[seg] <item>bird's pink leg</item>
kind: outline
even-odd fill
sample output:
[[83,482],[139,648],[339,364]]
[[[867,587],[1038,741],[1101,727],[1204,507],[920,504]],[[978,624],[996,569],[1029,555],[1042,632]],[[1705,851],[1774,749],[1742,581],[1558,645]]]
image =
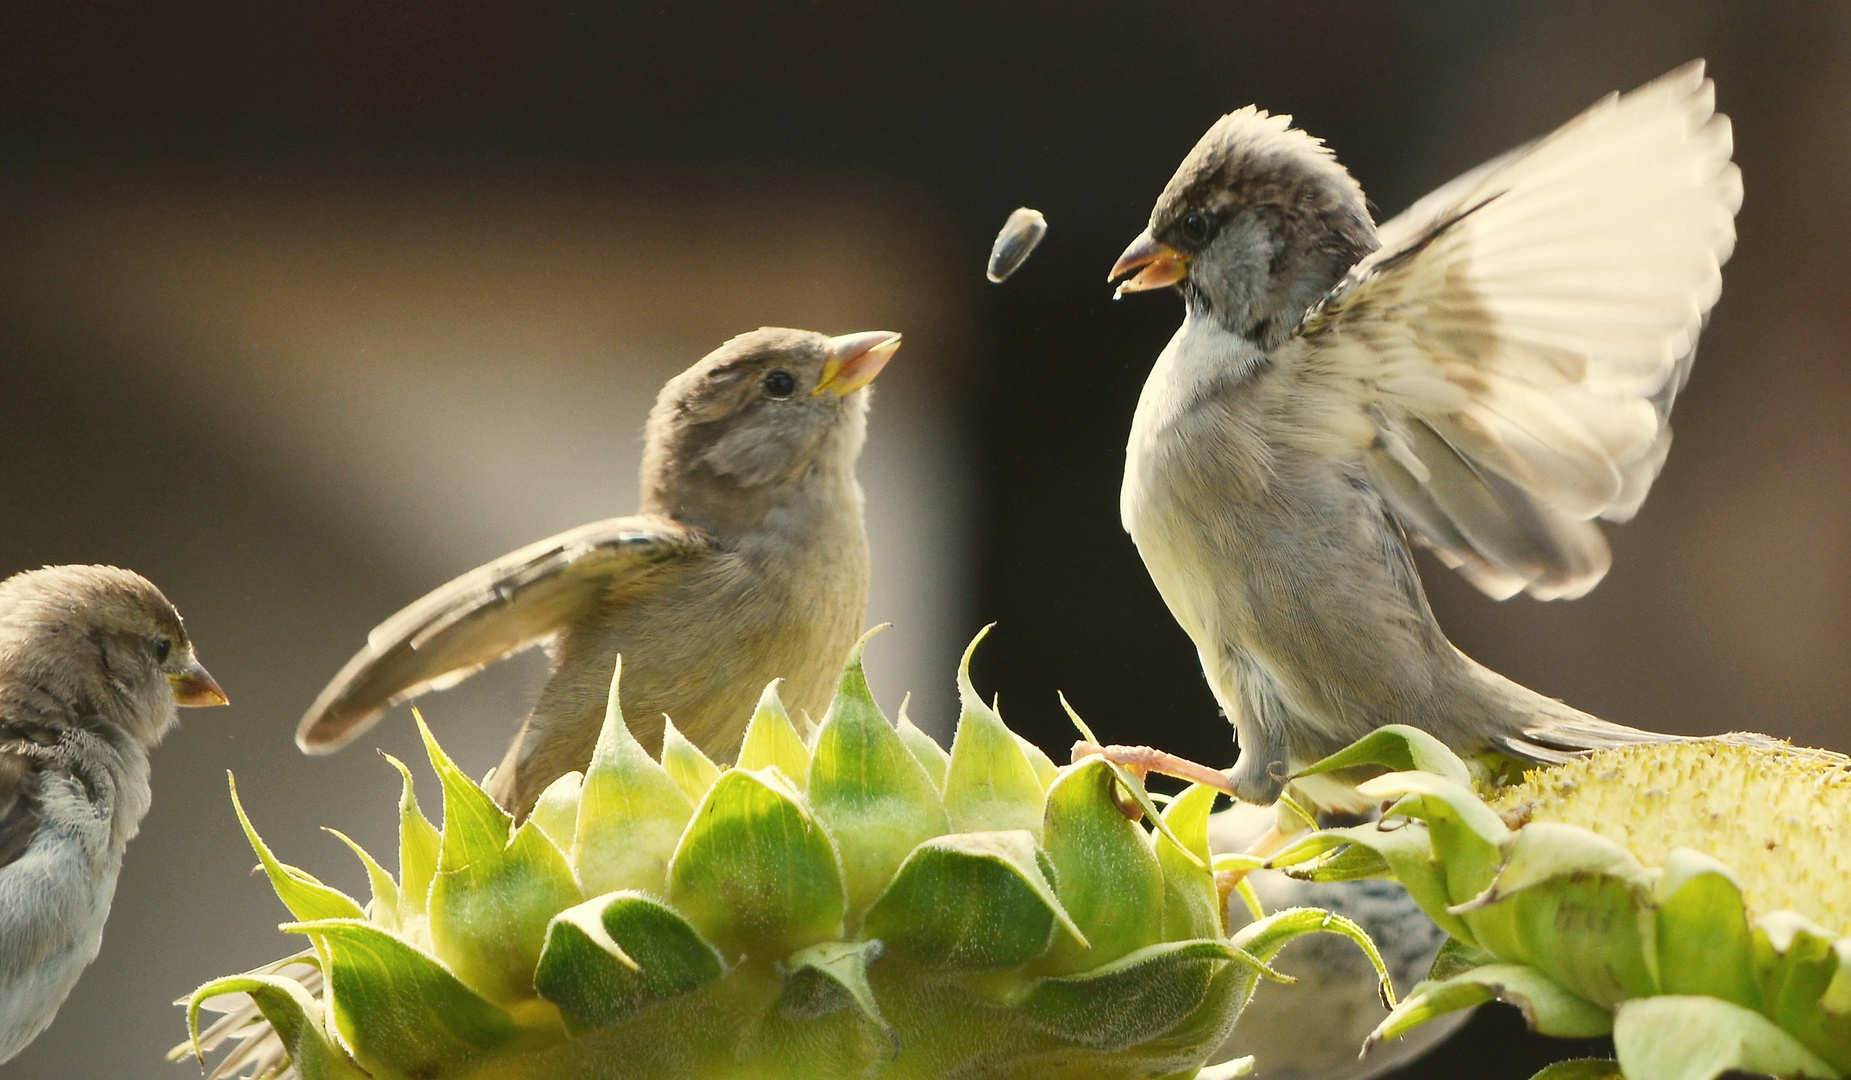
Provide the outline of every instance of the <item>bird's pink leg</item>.
[[[1151,772],[1201,784],[1238,799],[1231,781],[1225,772],[1147,746],[1101,745],[1082,740],[1074,742],[1070,759],[1075,762],[1092,755],[1102,756],[1124,767],[1141,781]],[[1278,850],[1299,834],[1295,831],[1284,831],[1276,824],[1242,853],[1262,859]],[[1214,875],[1222,910],[1225,914],[1229,897],[1250,869],[1217,871]],[[1141,813],[1136,806],[1121,798],[1118,804],[1128,817],[1137,820]]]
[[1084,757],[1098,755],[1125,767],[1141,780],[1146,775],[1153,772],[1204,785],[1236,798],[1231,781],[1225,772],[1146,746],[1114,745],[1100,745],[1083,740],[1073,743],[1070,759],[1076,763]]

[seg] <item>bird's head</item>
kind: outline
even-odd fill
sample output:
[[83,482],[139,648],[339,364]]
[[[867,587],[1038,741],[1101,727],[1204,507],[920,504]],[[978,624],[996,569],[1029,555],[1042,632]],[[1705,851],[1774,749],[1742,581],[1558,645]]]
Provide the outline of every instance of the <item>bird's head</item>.
[[1306,310],[1331,289],[1351,266],[1379,245],[1361,188],[1320,140],[1290,126],[1290,116],[1274,116],[1250,106],[1224,116],[1207,131],[1183,161],[1155,205],[1148,228],[1131,243],[1111,270],[1109,281],[1135,274],[1119,286],[1118,294],[1178,285],[1195,314],[1214,318],[1228,330],[1268,349],[1293,334]]
[[864,438],[871,383],[902,343],[899,333],[876,331],[829,337],[816,332],[781,328],[762,328],[733,338],[668,383],[660,393],[646,428],[643,480],[646,502],[659,501],[668,512],[693,489],[729,501],[742,497],[757,503],[767,492],[809,477],[850,478]]
[[227,705],[227,695],[199,661],[179,613],[157,587],[137,573],[108,565],[53,566],[20,574],[0,583],[0,617],[17,636],[16,658],[30,665],[29,676],[72,702],[102,695],[121,707],[99,708],[100,717],[113,721],[146,747],[152,748],[175,722],[177,707]]

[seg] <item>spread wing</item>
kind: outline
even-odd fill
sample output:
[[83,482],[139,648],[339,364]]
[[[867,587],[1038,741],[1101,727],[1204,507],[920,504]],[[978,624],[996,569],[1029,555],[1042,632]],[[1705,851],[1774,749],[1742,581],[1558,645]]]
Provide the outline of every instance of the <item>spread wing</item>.
[[1369,440],[1366,459],[1382,494],[1407,527],[1482,590],[1499,599],[1524,591],[1543,599],[1582,596],[1605,575],[1611,556],[1596,519],[1627,521],[1639,508],[1669,449],[1668,412],[1689,371],[1698,334],[1720,291],[1720,267],[1732,250],[1741,189],[1728,118],[1715,114],[1713,86],[1697,61],[1625,96],[1611,95],[1550,135],[1461,177],[1381,227],[1382,248],[1361,262],[1306,319],[1299,340],[1298,385],[1315,426]]
[[658,517],[625,517],[592,523],[528,546],[452,580],[383,622],[368,635],[368,643],[330,682],[304,716],[297,734],[298,745],[308,753],[330,753],[358,736],[393,705],[457,683],[499,659],[539,644],[580,617],[613,587],[642,577],[654,568],[705,552],[707,543],[700,533]]

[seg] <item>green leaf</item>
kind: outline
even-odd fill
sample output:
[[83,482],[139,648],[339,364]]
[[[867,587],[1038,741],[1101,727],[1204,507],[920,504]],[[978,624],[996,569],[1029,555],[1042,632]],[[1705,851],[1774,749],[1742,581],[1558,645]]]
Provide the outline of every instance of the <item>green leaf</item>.
[[950,759],[949,754],[929,735],[912,723],[907,715],[908,695],[902,702],[895,731],[908,750],[930,777],[935,787],[942,792]]
[[737,768],[752,770],[768,767],[777,767],[793,785],[800,787],[805,784],[810,760],[810,753],[794,727],[777,691],[779,680],[775,680],[767,685],[748,725],[737,761]]
[[682,916],[633,890],[599,896],[558,914],[550,926],[534,979],[539,994],[559,1007],[569,1029],[576,1034],[618,1022],[661,1000],[691,992],[725,974],[721,957]]
[[807,796],[814,811],[835,840],[847,887],[850,918],[863,911],[885,889],[898,868],[917,844],[950,831],[949,820],[930,777],[881,714],[866,684],[858,643],[841,678],[837,694],[817,734]]
[[[606,716],[583,783],[572,860],[585,893],[594,895],[631,888],[656,896],[663,895],[667,865],[693,812],[693,804],[664,767],[652,759],[632,734],[622,715],[619,692],[622,663],[619,657],[608,700]],[[665,752],[674,739],[665,729]]]
[[583,777],[582,773],[573,770],[554,781],[542,792],[529,817],[561,851],[568,852],[572,850],[575,840]]
[[[1127,767],[1109,757],[1101,755],[1097,759],[1104,761],[1119,783],[1118,791],[1130,797],[1146,819],[1152,822],[1159,834],[1167,832],[1168,828],[1148,792],[1141,777],[1133,774]],[[1086,741],[1097,745],[1095,736],[1063,694],[1057,694],[1058,699],[1070,720],[1081,733]],[[1207,860],[1198,858],[1190,846],[1172,835],[1170,839],[1187,860],[1197,864],[1203,870],[1209,869]],[[1044,778],[1044,785],[1051,785],[1052,781]],[[1032,744],[1023,743],[1033,749]]]
[[431,733],[420,712],[414,708],[413,713],[432,767],[437,774],[444,792],[444,811],[438,865],[439,872],[460,870],[480,860],[496,858],[511,839],[512,817],[498,805],[448,757]]
[[1248,913],[1250,920],[1257,921],[1267,917],[1267,913],[1254,885],[1250,875],[1242,875],[1236,882],[1233,893],[1242,903]]
[[1208,819],[1218,793],[1202,785],[1191,785],[1164,810],[1161,819],[1168,828],[1155,836],[1155,847],[1163,878],[1164,889],[1162,935],[1165,940],[1221,937],[1220,896],[1211,871],[1205,866],[1209,858]]
[[512,1016],[473,991],[431,956],[377,926],[359,920],[318,920],[284,925],[285,931],[310,935],[326,959],[327,994],[334,1028],[362,1068],[375,1075],[412,1076],[450,1076],[469,1064],[516,1043],[523,1033]]
[[1499,962],[1495,956],[1483,948],[1467,944],[1459,939],[1449,937],[1443,942],[1430,967],[1425,980],[1429,982],[1441,982],[1475,968]]
[[1730,1070],[1784,1077],[1802,1076],[1836,1080],[1841,1074],[1761,1014],[1715,998],[1692,996],[1660,996],[1624,1002],[1617,1010],[1612,1028],[1616,1054],[1626,1080],[1712,1080]]
[[1507,853],[1492,882],[1477,896],[1452,908],[1461,914],[1489,906],[1526,889],[1570,877],[1607,876],[1644,888],[1653,882],[1639,862],[1625,847],[1590,830],[1574,825],[1551,822],[1535,822],[1517,831],[1507,844]]
[[1478,896],[1489,884],[1503,860],[1503,849],[1511,833],[1499,817],[1466,786],[1444,776],[1422,772],[1391,773],[1357,785],[1356,791],[1368,799],[1398,799],[1384,815],[1385,822],[1396,817],[1418,818],[1426,823],[1429,842],[1439,865],[1449,903],[1457,904]]
[[1019,1006],[1036,1028],[1065,1042],[1105,1053],[1131,1048],[1178,1025],[1194,1011],[1220,969],[1231,961],[1247,962],[1248,958],[1221,940],[1196,940],[1155,944],[1136,950],[1085,974],[1041,980]]
[[1623,1000],[1659,992],[1654,968],[1655,916],[1646,890],[1617,878],[1591,876],[1560,879],[1522,891],[1498,904],[1467,916],[1481,945],[1506,961],[1532,964],[1574,994],[1609,1009]]
[[[1350,843],[1317,862],[1314,868],[1293,868],[1284,870],[1289,876],[1303,880],[1325,883],[1331,883],[1394,877],[1393,868],[1379,852],[1362,843]],[[1443,889],[1436,894],[1441,904],[1445,902]]]
[[1772,911],[1755,920],[1751,934],[1751,957],[1761,999],[1760,1012],[1839,1069],[1851,1069],[1851,1024],[1845,1016],[1827,1017],[1823,999],[1845,966],[1845,952],[1851,952],[1851,942],[1841,949],[1831,933],[1800,914],[1789,911]]
[[1539,822],[1523,827],[1510,843],[1506,863],[1481,895],[1450,909],[1464,918],[1478,943],[1507,962],[1534,965],[1573,994],[1609,1009],[1626,998],[1657,994],[1655,908],[1650,899],[1652,879],[1626,849],[1584,828],[1558,823]]
[[584,899],[564,856],[532,821],[523,824],[508,847],[454,870],[440,870],[433,884],[430,899],[430,933],[433,952],[472,988],[495,1001],[509,1003],[532,995],[534,974],[552,916]]
[[882,1015],[867,977],[867,966],[882,953],[882,942],[875,940],[858,942],[833,941],[820,943],[800,951],[786,960],[787,982],[779,1003],[782,1011],[808,1017],[822,1016],[846,1007],[853,1007],[869,1022],[884,1030],[890,1030],[890,1026]]
[[[1341,915],[1317,908],[1300,907],[1284,909],[1259,919],[1236,932],[1229,941],[1254,963],[1269,964],[1287,944],[1299,937],[1312,933],[1329,933],[1348,938],[1361,949],[1376,971],[1384,998],[1393,1003],[1393,990],[1387,969],[1375,944],[1357,923]],[[1262,973],[1279,981],[1294,981],[1268,968],[1262,968]]]
[[402,787],[399,805],[400,828],[399,863],[400,927],[408,927],[426,918],[430,887],[436,871],[441,847],[440,833],[422,813],[417,801],[411,772],[403,761],[382,751],[382,755],[402,776]]
[[1369,1036],[1364,1048],[1400,1035],[1434,1018],[1496,998],[1517,1006],[1532,1029],[1547,1035],[1571,1038],[1587,1038],[1606,1034],[1613,1020],[1609,1011],[1572,995],[1535,968],[1512,964],[1492,964],[1475,968],[1439,983],[1425,982],[1416,987]]
[[1570,1060],[1553,1063],[1532,1076],[1529,1080],[1624,1080],[1618,1062],[1611,1059],[1588,1058]]
[[955,831],[966,832],[1026,829],[1040,837],[1045,797],[1031,762],[996,712],[979,698],[969,678],[969,664],[976,647],[988,632],[988,626],[970,643],[960,663],[958,681],[962,711],[953,743],[944,784],[944,805]]
[[[1472,945],[1477,941],[1464,919],[1448,910],[1453,902],[1448,890],[1443,867],[1433,852],[1430,831],[1424,822],[1393,819],[1351,827],[1323,830],[1288,844],[1270,858],[1271,866],[1296,868],[1338,850],[1337,859],[1347,859],[1340,851],[1347,845],[1364,846],[1386,864],[1426,915],[1450,935]],[[1320,863],[1308,876],[1313,880],[1325,880]],[[1355,864],[1345,862],[1344,873]]]
[[307,872],[280,862],[260,837],[245,812],[238,795],[235,778],[228,772],[228,781],[234,809],[248,840],[259,858],[264,870],[279,898],[298,919],[347,918],[364,918],[364,912],[357,902],[340,891],[322,884]]
[[1393,772],[1421,771],[1445,777],[1462,786],[1470,787],[1470,771],[1463,761],[1434,736],[1420,729],[1406,725],[1392,724],[1378,728],[1349,746],[1296,773],[1294,779],[1358,767],[1378,766]]
[[1497,993],[1493,988],[1469,979],[1458,978],[1434,985],[1421,984],[1408,996],[1399,1002],[1386,1018],[1366,1037],[1364,1053],[1379,1043],[1396,1038],[1438,1017],[1471,1008],[1495,999]]
[[1078,942],[1085,940],[1062,906],[1041,867],[1034,839],[1026,830],[950,834],[924,842],[909,855],[884,893],[871,905],[862,934],[883,940],[893,952],[933,967],[968,969],[1014,967],[1046,953],[1056,923]]
[[[1235,1024],[1264,972],[1248,960],[1239,958],[1221,966],[1191,1013],[1175,1026],[1131,1051],[1136,1058],[1174,1068],[1176,1063],[1201,1061],[1220,1052],[1217,1048],[1225,1048]],[[1172,1074],[1172,1080],[1182,1080],[1192,1076],[1197,1080],[1215,1076],[1242,1076],[1252,1071],[1252,1066],[1235,1060],[1194,1073],[1187,1068]]]
[[[1825,1012],[1840,1020],[1851,1020],[1851,937],[1839,939],[1835,945],[1838,961],[1838,971],[1820,1001],[1821,1006]],[[1846,1038],[1847,1045],[1851,1045],[1851,1038]]]
[[1836,941],[1837,972],[1821,998],[1813,1017],[1791,1029],[1800,1039],[1842,1072],[1851,1073],[1851,936]]
[[671,720],[664,718],[664,738],[661,765],[684,794],[690,807],[698,803],[721,773],[720,768],[709,759],[675,727]]
[[334,836],[347,846],[360,860],[368,875],[373,897],[367,909],[371,918],[388,929],[397,929],[400,902],[397,885],[392,877],[363,847],[339,830],[324,827],[324,831]]
[[1716,859],[1688,848],[1673,848],[1653,892],[1658,908],[1656,923],[1657,960],[1662,993],[1679,996],[1698,995],[1714,997],[1750,1008],[1759,1008],[1761,1001],[1754,977],[1754,961],[1746,912],[1739,885],[1730,870]]
[[294,1074],[304,1080],[367,1080],[367,1074],[359,1069],[342,1049],[333,1044],[324,1026],[322,1006],[297,981],[279,976],[249,974],[222,978],[208,983],[196,990],[188,1002],[187,1022],[194,1053],[199,1056],[199,1012],[208,1000],[227,994],[247,994],[285,1047]]
[[668,867],[668,900],[730,959],[748,954],[765,959],[787,956],[809,945],[839,937],[845,908],[844,888],[835,850],[827,834],[776,771],[731,769],[722,774],[701,802]]
[[444,817],[437,866],[428,901],[431,950],[475,991],[500,1002],[513,1002],[531,995],[533,972],[551,915],[583,899],[566,858],[531,821],[509,835],[513,819],[447,756],[418,712],[414,712],[428,755],[444,789]]
[[1163,876],[1157,859],[1143,830],[1124,816],[1112,795],[1118,781],[1105,759],[1093,757],[1065,772],[1048,793],[1044,838],[1045,849],[1055,869],[1056,894],[1090,944],[1090,949],[1067,937],[1056,941],[1042,965],[1047,972],[1057,974],[1094,969],[1161,940],[1164,905]]
[[1047,754],[1033,743],[1018,734],[1016,738],[1019,747],[1027,758],[1036,777],[1044,793],[1053,783],[1059,774],[1059,769]]

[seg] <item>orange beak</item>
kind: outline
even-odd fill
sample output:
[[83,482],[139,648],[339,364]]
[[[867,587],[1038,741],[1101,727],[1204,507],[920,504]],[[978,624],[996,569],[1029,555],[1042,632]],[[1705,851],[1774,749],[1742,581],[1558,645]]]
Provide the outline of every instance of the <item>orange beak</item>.
[[1119,284],[1114,294],[1115,300],[1128,293],[1145,291],[1177,284],[1188,276],[1188,257],[1155,240],[1147,228],[1123,252],[1108,275],[1108,283],[1137,270],[1137,275]]
[[167,676],[175,702],[182,707],[203,707],[229,705],[229,699],[219,684],[198,661],[194,660],[185,670]]
[[842,398],[870,384],[886,365],[902,343],[898,332],[874,331],[839,336],[829,339],[829,351],[817,386],[812,393],[813,397],[829,391]]

